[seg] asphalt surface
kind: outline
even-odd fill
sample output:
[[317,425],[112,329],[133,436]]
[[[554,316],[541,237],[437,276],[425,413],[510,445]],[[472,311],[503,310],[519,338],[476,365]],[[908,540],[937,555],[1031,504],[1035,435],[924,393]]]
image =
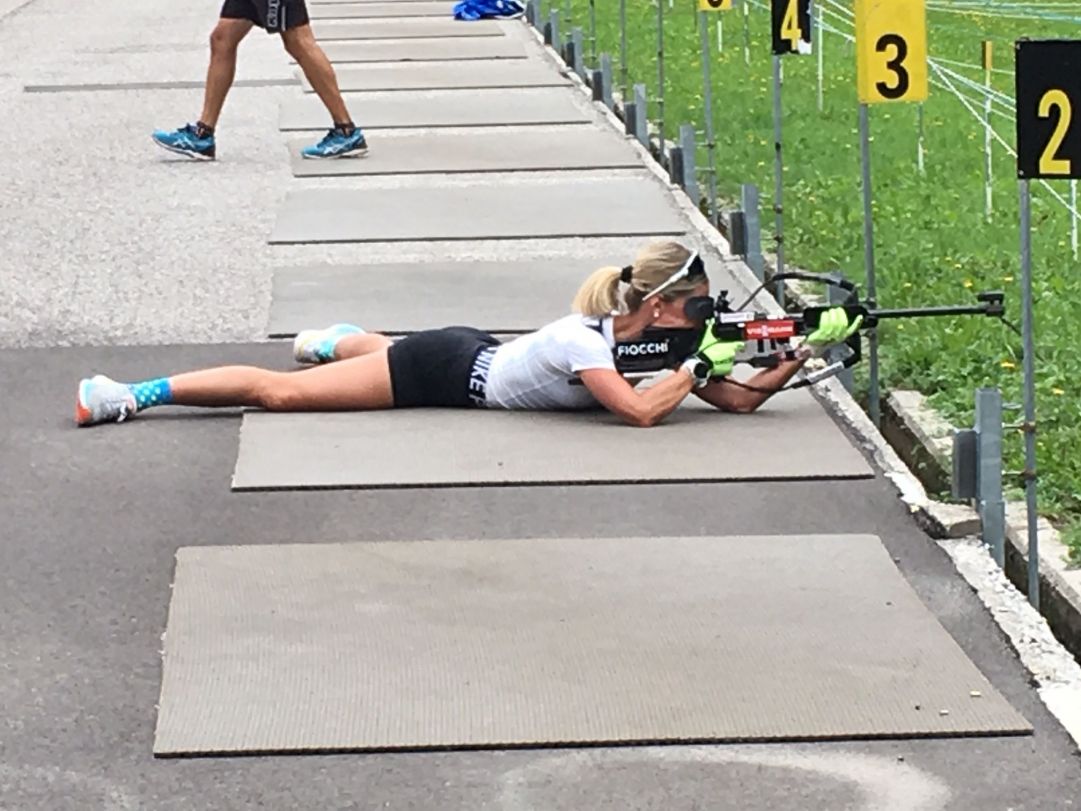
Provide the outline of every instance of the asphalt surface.
[[[211,167],[169,162],[149,144],[150,128],[180,124],[198,102],[198,91],[155,90],[24,94],[24,84],[197,80],[205,69],[205,38],[219,3],[109,0],[83,5],[64,0],[0,1],[0,99],[8,125],[0,134],[0,245],[0,704],[0,809],[424,809],[428,811],[630,809],[1069,809],[1081,805],[1081,759],[1074,744],[1043,706],[1007,640],[939,547],[918,530],[886,480],[758,484],[435,489],[238,494],[230,491],[240,418],[238,412],[159,409],[125,424],[77,430],[71,422],[77,381],[96,371],[130,381],[219,363],[253,363],[290,368],[288,344],[260,342],[270,302],[270,268],[275,264],[482,255],[489,259],[627,248],[624,242],[400,245],[270,252],[264,241],[289,183],[286,135],[275,130],[277,105],[293,88],[242,87],[229,99],[225,160]],[[151,751],[161,673],[160,651],[177,547],[195,545],[661,534],[708,535],[864,532],[879,534],[915,590],[986,676],[1035,727],[1032,736],[750,746],[610,748],[155,760]],[[239,79],[266,80],[288,76],[289,67],[270,37],[256,37],[244,46]],[[22,149],[27,132],[40,139],[35,150]],[[702,447],[726,465],[723,448]]]
[[[515,488],[236,494],[229,491],[240,418],[235,410],[201,412],[177,408],[144,413],[133,422],[78,430],[71,416],[76,381],[94,370],[130,380],[228,361],[291,368],[286,343],[232,346],[21,349],[0,351],[3,468],[0,615],[0,703],[6,710],[0,733],[0,809],[232,809],[265,808],[562,809],[855,808],[1070,809],[1081,795],[1081,762],[1072,743],[1039,701],[1004,637],[941,550],[919,531],[885,482]],[[759,534],[873,531],[881,537],[910,583],[981,670],[1036,728],[1032,737],[721,747],[506,751],[161,760],[150,754],[160,680],[160,651],[177,546],[422,539],[664,534]]]

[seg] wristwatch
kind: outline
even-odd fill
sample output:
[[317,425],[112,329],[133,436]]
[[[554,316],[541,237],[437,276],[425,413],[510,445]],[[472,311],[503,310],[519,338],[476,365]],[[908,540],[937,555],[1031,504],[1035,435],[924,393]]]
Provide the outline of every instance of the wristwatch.
[[700,388],[704,386],[709,382],[711,375],[711,364],[699,356],[695,355],[686,359],[680,367],[687,371],[693,379],[695,388]]

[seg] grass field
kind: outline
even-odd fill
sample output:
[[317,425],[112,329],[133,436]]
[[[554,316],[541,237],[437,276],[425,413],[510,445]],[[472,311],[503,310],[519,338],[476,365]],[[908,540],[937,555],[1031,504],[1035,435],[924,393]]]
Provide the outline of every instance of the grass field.
[[[984,126],[950,90],[933,85],[924,110],[925,174],[917,172],[917,105],[877,105],[871,109],[873,179],[878,300],[883,307],[973,302],[976,290],[1001,289],[1007,293],[1008,318],[1020,324],[1018,188],[1014,158],[997,142],[993,151],[994,212],[990,222],[984,216]],[[785,240],[787,265],[818,271],[839,269],[862,283],[864,272],[854,49],[841,35],[824,29],[824,107],[818,112],[816,56],[784,58]],[[1072,250],[1070,212],[1038,184],[1033,186],[1034,265],[1036,306],[1040,492],[1040,510],[1064,528],[1075,555],[1081,559],[1081,428],[1076,417],[1081,360],[1074,348],[1081,283]],[[919,389],[956,425],[971,425],[975,387],[1000,386],[1008,403],[1021,403],[1021,339],[993,320],[970,318],[886,323],[880,330],[883,386]],[[751,64],[744,63],[742,10],[709,15],[719,194],[728,201],[737,200],[740,183],[755,182],[762,192],[764,221],[772,218],[773,147],[769,10],[762,0],[752,0],[749,18]],[[956,13],[928,8],[930,59],[981,83],[980,41],[993,40],[996,65],[994,89],[1013,97],[1013,42],[1019,37],[1075,38],[1081,27],[1070,21],[987,12]],[[673,139],[680,123],[694,123],[701,133],[704,122],[700,40],[695,0],[660,0],[664,5],[665,132]],[[627,0],[629,80],[647,85],[652,99],[657,95],[657,5],[649,0]],[[618,0],[596,0],[597,51],[612,54],[616,86],[621,85]],[[826,4],[828,25],[852,35],[851,0]],[[992,117],[994,129],[1012,148],[1015,141],[1011,104]],[[1007,471],[1021,471],[1023,447],[1019,431],[1007,433]],[[590,0],[571,0],[572,24],[589,30]],[[1061,3],[1062,16],[1081,18],[1081,10]],[[724,49],[718,52],[717,20],[724,20]],[[1069,200],[1069,183],[1059,180],[1052,188]],[[977,110],[983,110],[976,91],[962,90]],[[1013,476],[1006,484],[1016,496],[1019,481]],[[553,8],[567,9],[566,0],[551,0]],[[657,105],[650,103],[650,120],[657,122]],[[1020,412],[1009,412],[1007,422],[1020,421]]]

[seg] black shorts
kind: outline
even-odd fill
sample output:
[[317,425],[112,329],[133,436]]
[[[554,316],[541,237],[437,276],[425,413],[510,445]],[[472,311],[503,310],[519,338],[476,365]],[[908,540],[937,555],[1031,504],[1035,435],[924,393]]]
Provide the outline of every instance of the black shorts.
[[230,19],[242,19],[251,21],[271,34],[277,34],[309,23],[309,16],[305,0],[225,0],[219,17]]
[[387,352],[395,408],[426,407],[484,407],[488,368],[499,340],[486,332],[468,327],[450,327],[418,332],[394,342]]

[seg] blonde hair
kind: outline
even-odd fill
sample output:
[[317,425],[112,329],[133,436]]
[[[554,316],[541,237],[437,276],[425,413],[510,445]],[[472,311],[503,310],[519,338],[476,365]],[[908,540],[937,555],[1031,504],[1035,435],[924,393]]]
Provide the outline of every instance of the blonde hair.
[[[626,313],[636,311],[646,296],[676,273],[691,257],[692,251],[675,241],[662,241],[649,244],[640,251],[630,267],[630,283],[620,292],[623,269],[615,266],[602,267],[591,274],[577,291],[572,303],[572,309],[587,316],[604,317],[614,313]],[[672,284],[660,294],[663,299],[670,300],[689,294],[702,284],[703,278],[697,277],[692,280],[684,278]]]

